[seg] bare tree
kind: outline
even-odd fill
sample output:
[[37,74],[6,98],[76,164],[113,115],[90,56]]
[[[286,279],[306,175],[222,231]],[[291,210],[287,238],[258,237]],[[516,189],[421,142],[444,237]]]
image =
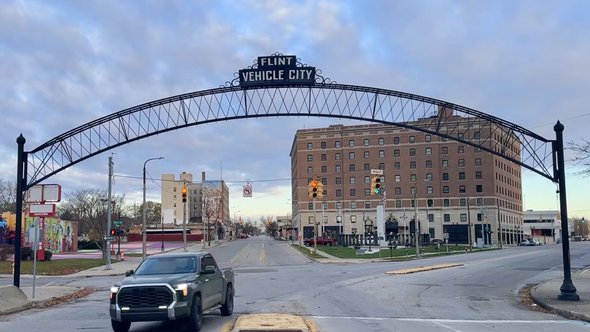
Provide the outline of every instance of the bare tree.
[[16,183],[0,179],[0,212],[16,212]]
[[577,174],[585,176],[590,176],[590,141],[583,139],[581,143],[570,141],[568,144],[568,149],[573,151],[577,155],[572,159],[577,165],[582,164],[585,168],[582,170],[575,173]]

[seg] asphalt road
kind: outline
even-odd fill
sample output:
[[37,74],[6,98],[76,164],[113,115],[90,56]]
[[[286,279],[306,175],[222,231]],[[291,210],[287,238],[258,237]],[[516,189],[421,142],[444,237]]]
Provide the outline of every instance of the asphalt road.
[[[244,314],[270,312],[298,314],[306,316],[317,325],[320,331],[504,331],[590,331],[590,324],[569,320],[527,307],[519,302],[518,290],[524,286],[561,276],[561,246],[517,247],[494,251],[447,257],[437,257],[407,262],[389,262],[350,264],[322,264],[310,260],[285,243],[263,236],[226,243],[211,249],[221,266],[233,266],[236,276],[236,293],[234,316],[223,317],[217,312],[207,316],[202,331],[221,331],[237,317]],[[0,331],[111,331],[108,313],[108,289],[119,277],[95,277],[78,280],[66,278],[46,277],[41,282],[94,287],[98,290],[89,297],[43,310],[33,310],[0,318]],[[590,242],[572,243],[571,250],[572,269],[579,269],[590,263]],[[439,263],[462,263],[464,266],[405,275],[388,275],[384,272],[400,269]],[[180,330],[177,326],[146,322],[132,324],[131,331],[173,331]]]

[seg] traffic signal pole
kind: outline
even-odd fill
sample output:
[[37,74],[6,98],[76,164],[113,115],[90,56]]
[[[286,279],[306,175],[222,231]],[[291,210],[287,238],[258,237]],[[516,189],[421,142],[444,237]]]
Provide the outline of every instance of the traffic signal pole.
[[[109,167],[108,182],[108,187],[107,210],[107,231],[110,231],[111,227],[112,209],[112,187],[113,165],[112,156],[108,158]],[[111,235],[107,234],[105,243],[107,244],[105,249],[106,253],[106,261],[105,270],[112,270],[111,263],[111,257],[110,253],[111,249],[111,243],[110,239]]]

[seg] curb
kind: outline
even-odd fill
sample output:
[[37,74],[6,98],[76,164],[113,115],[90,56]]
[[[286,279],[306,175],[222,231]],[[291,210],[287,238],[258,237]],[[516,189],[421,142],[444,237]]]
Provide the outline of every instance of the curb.
[[72,293],[44,300],[32,300],[22,305],[12,308],[0,312],[0,317],[6,316],[31,309],[36,308],[44,308],[78,299],[90,295],[96,290],[93,288],[83,287]]
[[463,266],[463,263],[452,263],[450,264],[442,264],[427,266],[423,266],[415,268],[396,270],[385,272],[385,274],[390,275],[402,275],[420,272],[427,271],[435,270],[454,267],[461,266]]
[[543,301],[543,300],[535,296],[535,290],[539,287],[548,282],[538,284],[531,288],[530,294],[531,298],[536,304],[545,309],[555,313],[563,317],[574,320],[579,320],[587,322],[590,322],[590,316],[586,314],[571,311],[559,308]]

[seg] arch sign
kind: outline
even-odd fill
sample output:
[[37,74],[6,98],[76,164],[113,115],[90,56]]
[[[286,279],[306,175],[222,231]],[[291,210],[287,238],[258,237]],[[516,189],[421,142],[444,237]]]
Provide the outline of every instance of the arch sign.
[[[564,261],[564,281],[559,298],[566,300],[580,300],[572,283],[570,270],[563,142],[563,126],[558,120],[554,128],[556,135],[555,139],[546,138],[521,126],[480,111],[446,101],[399,91],[357,85],[339,84],[323,76],[320,69],[302,63],[298,56],[277,53],[256,58],[253,64],[234,73],[233,79],[218,87],[168,97],[151,101],[112,113],[55,136],[39,146],[25,152],[26,138],[21,134],[17,139],[17,192],[22,193],[33,186],[77,163],[125,144],[169,131],[213,122],[263,117],[292,116],[313,116],[346,119],[393,125],[442,137],[485,151],[537,173],[559,185]],[[22,216],[22,195],[18,195],[16,211],[18,221]],[[19,286],[20,260],[15,261],[15,286]],[[463,137],[464,127],[478,133],[477,137]],[[21,225],[17,223],[17,237],[22,233]],[[20,256],[20,243],[14,253]]]

